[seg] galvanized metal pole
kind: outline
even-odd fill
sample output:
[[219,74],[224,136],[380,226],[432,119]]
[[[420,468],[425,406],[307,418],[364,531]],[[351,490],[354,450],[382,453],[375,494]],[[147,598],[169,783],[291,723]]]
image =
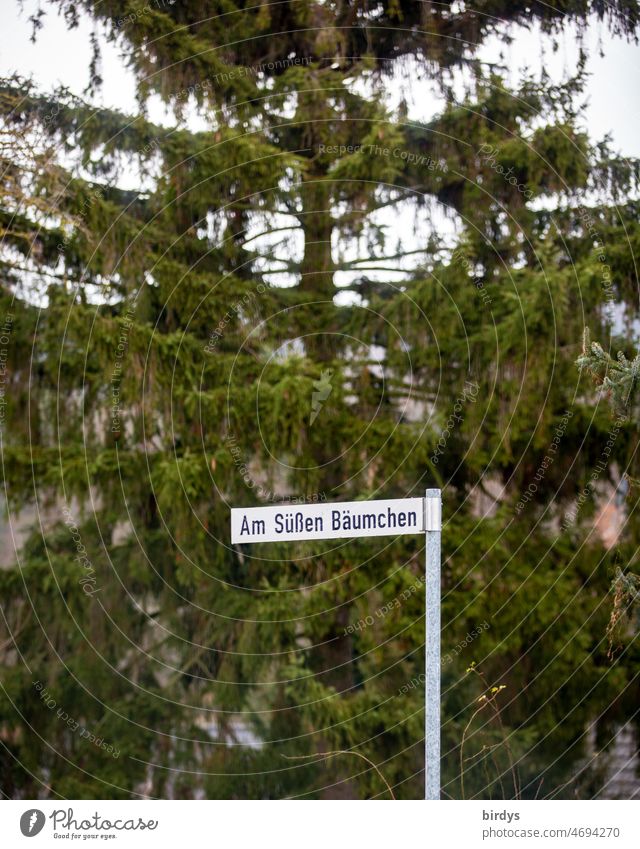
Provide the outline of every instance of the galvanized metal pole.
[[440,653],[441,625],[441,489],[426,489],[425,494],[426,572],[425,577],[425,654],[426,658],[425,681],[425,800],[440,800],[440,748],[441,744],[440,689],[441,663]]

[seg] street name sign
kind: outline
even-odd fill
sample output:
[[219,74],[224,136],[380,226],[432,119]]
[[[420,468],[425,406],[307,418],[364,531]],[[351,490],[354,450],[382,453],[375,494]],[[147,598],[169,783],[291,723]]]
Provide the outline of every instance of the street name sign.
[[423,533],[427,530],[440,530],[439,510],[425,509],[425,498],[406,498],[368,501],[342,502],[325,504],[299,505],[294,509],[277,506],[246,508],[231,508],[231,543],[248,543],[383,536]]
[[425,799],[432,800],[440,799],[440,709],[441,549],[441,493],[439,489],[427,489],[424,498],[408,498],[291,506],[241,507],[231,509],[231,544],[246,544],[291,541],[392,536],[424,533],[426,561],[425,606]]

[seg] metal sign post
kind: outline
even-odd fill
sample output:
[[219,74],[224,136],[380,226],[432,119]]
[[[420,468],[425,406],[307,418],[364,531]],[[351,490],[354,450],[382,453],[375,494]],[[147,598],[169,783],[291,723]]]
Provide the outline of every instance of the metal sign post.
[[425,800],[440,800],[440,750],[441,746],[440,733],[441,640],[441,491],[437,489],[427,489],[425,493],[425,551],[426,555],[425,594]]
[[426,489],[425,498],[413,498],[333,503],[314,505],[282,505],[248,508],[231,508],[231,544],[250,544],[264,542],[380,536],[425,533],[426,568],[425,587],[425,799],[435,800],[440,798],[440,623],[441,491],[437,489]]

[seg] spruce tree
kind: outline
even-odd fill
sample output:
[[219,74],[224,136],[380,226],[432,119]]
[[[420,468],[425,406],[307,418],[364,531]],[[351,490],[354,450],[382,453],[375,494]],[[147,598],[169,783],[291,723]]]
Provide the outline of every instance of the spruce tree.
[[[2,452],[10,521],[35,506],[34,525],[0,578],[4,618],[1,710],[3,791],[10,796],[244,798],[389,796],[421,798],[423,777],[423,551],[413,538],[247,547],[229,545],[230,505],[420,495],[429,484],[443,487],[445,507],[443,590],[443,795],[499,798],[594,794],[598,775],[582,767],[587,727],[597,720],[599,735],[635,714],[637,648],[632,640],[608,658],[606,592],[616,564],[636,551],[635,494],[628,500],[625,533],[615,550],[606,551],[593,533],[593,498],[567,522],[612,429],[606,410],[593,407],[590,384],[575,382],[576,341],[586,323],[600,339],[611,333],[611,300],[634,312],[637,282],[628,247],[639,239],[636,204],[637,168],[585,134],[577,104],[584,90],[584,67],[561,85],[530,77],[511,92],[497,71],[475,62],[475,48],[508,24],[538,20],[549,34],[595,14],[617,34],[636,35],[636,3],[482,3],[475,12],[457,4],[387,3],[374,12],[356,4],[297,3],[246,8],[232,3],[208,17],[199,3],[64,2],[56,2],[71,26],[88,14],[121,44],[139,81],[140,115],[98,109],[64,90],[46,93],[17,77],[2,82],[2,315],[9,315]],[[438,80],[449,94],[444,110],[427,123],[409,120],[404,103],[393,109],[382,95],[402,58]],[[415,238],[396,247],[379,214],[415,208]],[[457,218],[461,235],[453,249],[423,222],[436,209]],[[160,94],[175,112],[175,127],[155,126],[143,108],[150,94]],[[624,469],[634,437],[631,421],[621,424],[611,456]],[[208,121],[207,131],[192,132],[183,118],[194,105]],[[460,67],[470,80],[466,96],[455,98],[449,84]],[[612,285],[605,286],[593,234],[604,244]],[[124,168],[138,175],[139,190],[121,189]]]

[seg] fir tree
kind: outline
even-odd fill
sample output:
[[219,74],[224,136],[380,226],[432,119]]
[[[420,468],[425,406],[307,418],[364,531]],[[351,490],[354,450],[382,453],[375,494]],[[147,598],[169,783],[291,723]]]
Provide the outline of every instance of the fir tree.
[[[295,498],[331,500],[421,495],[426,485],[443,486],[447,516],[443,594],[443,793],[461,795],[461,744],[477,699],[488,691],[500,714],[480,713],[466,742],[464,793],[496,798],[593,791],[576,785],[588,724],[600,718],[600,731],[635,714],[637,645],[630,640],[612,666],[607,656],[605,596],[615,559],[636,549],[635,502],[627,504],[626,535],[613,555],[593,535],[590,501],[561,533],[557,530],[597,462],[611,423],[603,410],[594,417],[588,385],[574,386],[575,341],[586,321],[603,339],[611,297],[633,309],[637,284],[628,254],[639,235],[636,202],[614,203],[637,188],[638,169],[586,136],[576,103],[584,87],[584,67],[560,86],[526,77],[515,91],[475,60],[475,48],[504,23],[539,20],[550,34],[593,13],[620,34],[637,33],[637,3],[483,3],[475,13],[456,4],[388,3],[375,13],[357,4],[296,3],[247,8],[233,4],[207,18],[200,3],[57,2],[71,25],[88,14],[122,45],[139,80],[140,115],[97,109],[66,91],[40,92],[19,77],[2,81],[2,314],[11,314],[2,448],[9,516],[35,504],[35,526],[0,579],[4,616],[1,717],[3,791],[10,796],[277,798],[388,795],[415,799],[423,793],[423,555],[414,539],[242,548],[229,545],[229,506]],[[382,97],[391,74],[402,56],[446,86],[461,65],[471,74],[468,92],[427,123],[411,121]],[[412,244],[392,245],[378,215],[413,204],[418,224]],[[434,209],[459,218],[462,236],[453,251],[420,222]],[[159,93],[176,112],[175,127],[154,126],[142,108],[150,93]],[[210,122],[207,131],[192,133],[181,119],[193,103]],[[623,467],[634,432],[624,423],[611,454]],[[596,231],[605,246],[613,289],[605,285],[593,244]],[[139,190],[120,188],[123,168],[137,168]],[[486,623],[473,645],[455,652],[465,636]],[[351,299],[340,298],[339,275],[348,273]],[[406,270],[381,281],[371,272]],[[447,426],[459,398],[464,414]],[[367,758],[328,757],[344,750]]]

